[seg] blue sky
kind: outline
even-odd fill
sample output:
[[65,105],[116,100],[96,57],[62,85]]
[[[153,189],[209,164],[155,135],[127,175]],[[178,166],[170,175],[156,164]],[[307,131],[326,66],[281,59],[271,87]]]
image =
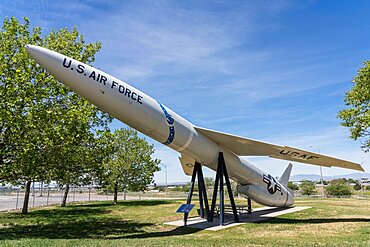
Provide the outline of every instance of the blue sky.
[[[348,130],[339,125],[340,121],[336,118],[338,111],[344,107],[344,93],[352,87],[352,80],[363,61],[370,58],[370,22],[368,18],[369,1],[220,1],[153,1],[6,1],[0,4],[0,14],[2,18],[14,16],[21,18],[28,15],[33,26],[40,26],[45,34],[52,29],[72,28],[75,24],[88,42],[102,41],[102,49],[96,56],[95,66],[129,83],[150,95],[196,125],[264,141],[306,149],[357,162],[362,163],[366,171],[370,172],[370,156],[361,151],[360,143],[350,140]],[[177,158],[179,154],[150,139],[155,146],[156,154],[168,168],[168,181],[188,181],[181,168]],[[250,157],[253,163],[275,176],[280,176],[288,162],[273,159]],[[319,167],[294,163],[292,174],[319,174]],[[351,169],[323,168],[324,176],[351,173]],[[156,182],[164,182],[164,170],[155,174]],[[125,125],[116,120],[111,126],[116,129]],[[206,176],[213,176],[213,172],[206,170]]]

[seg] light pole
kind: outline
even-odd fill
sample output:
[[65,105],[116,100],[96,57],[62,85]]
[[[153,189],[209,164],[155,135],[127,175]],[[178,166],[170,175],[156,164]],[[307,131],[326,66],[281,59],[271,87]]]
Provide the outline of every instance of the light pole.
[[322,197],[324,198],[325,197],[324,192],[323,176],[322,173],[322,166],[320,166],[320,176],[322,191]]
[[165,181],[166,191],[167,189],[167,185],[168,187],[167,180],[167,166],[161,163],[159,164],[162,165],[165,169]]
[[[323,176],[322,173],[322,166],[320,166],[320,182],[322,190],[322,195],[323,199],[325,197],[324,192]],[[321,154],[320,149],[321,148],[317,148],[319,154]],[[310,148],[314,149],[314,146],[310,146]]]
[[[364,190],[362,181],[362,177],[361,172],[359,172],[360,176],[360,182],[359,180],[360,186],[362,197],[364,197]],[[363,163],[365,162],[361,162],[361,166],[363,166]]]

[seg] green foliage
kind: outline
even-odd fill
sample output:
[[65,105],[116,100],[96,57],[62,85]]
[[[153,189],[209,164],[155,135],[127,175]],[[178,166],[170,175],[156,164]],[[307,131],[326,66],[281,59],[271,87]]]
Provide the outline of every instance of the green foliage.
[[311,181],[305,180],[304,179],[301,183],[300,187],[302,195],[309,195],[307,196],[311,195],[316,194],[315,183]]
[[204,177],[204,180],[206,188],[209,189],[214,187],[215,179],[212,177]]
[[361,190],[362,189],[361,184],[357,181],[356,181],[354,186],[353,187],[354,190]]
[[114,187],[117,186],[123,190],[136,191],[146,191],[147,185],[153,182],[154,172],[161,170],[159,167],[160,159],[152,159],[151,156],[154,152],[154,146],[149,144],[144,138],[140,138],[136,130],[128,128],[129,129],[118,129],[113,133],[106,132],[100,139],[101,148],[105,154],[102,168],[98,175],[100,182],[105,186],[110,185]]
[[[168,188],[167,191],[174,192],[184,192],[188,193],[190,188],[190,182],[184,185],[178,185],[171,187]],[[198,187],[197,184],[195,184],[194,189],[194,191],[198,191]]]
[[347,183],[347,180],[344,178],[337,178],[339,179],[334,179],[330,181],[330,185],[337,184],[343,184]]
[[331,196],[341,197],[342,196],[348,196],[352,195],[351,187],[350,187],[344,179],[335,179],[337,180],[332,180],[329,185],[325,188],[326,194],[330,195]]
[[299,186],[290,181],[288,183],[288,188],[294,191],[295,191],[299,190]]
[[[187,184],[181,187],[180,188],[182,192],[189,192],[190,188],[190,184],[192,183],[188,182]],[[194,191],[198,191],[198,186],[197,182],[194,186],[193,192]]]
[[56,180],[63,183],[76,183],[76,178],[81,178],[86,174],[85,165],[92,161],[91,150],[94,140],[94,130],[105,126],[111,120],[109,116],[74,93],[63,84],[57,81],[29,57],[25,49],[25,45],[32,44],[48,48],[72,57],[85,63],[90,63],[94,61],[94,55],[101,47],[100,43],[86,43],[75,27],[70,31],[66,29],[53,30],[44,37],[41,33],[41,28],[37,27],[30,30],[29,20],[25,17],[23,24],[13,17],[4,19],[0,34],[0,140],[0,182],[6,182],[14,184],[24,184],[28,181],[45,181]]
[[349,128],[350,132],[350,138],[361,141],[363,150],[367,153],[370,149],[370,61],[364,61],[364,67],[358,70],[358,75],[354,78],[353,83],[354,84],[352,89],[346,93],[345,104],[350,108],[339,111],[338,117],[344,121],[341,124],[341,125]]
[[[324,185],[328,185],[329,184],[328,181],[324,180],[322,180],[322,184]],[[320,184],[321,186],[321,180],[317,181],[316,180],[316,184]]]
[[346,180],[348,184],[349,183],[355,183],[359,181],[357,180],[355,180],[351,178],[350,178]]

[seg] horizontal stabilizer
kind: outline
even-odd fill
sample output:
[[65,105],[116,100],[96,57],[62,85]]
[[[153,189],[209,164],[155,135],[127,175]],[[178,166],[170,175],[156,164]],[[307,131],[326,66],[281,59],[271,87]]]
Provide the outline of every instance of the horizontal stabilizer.
[[355,163],[312,152],[307,151],[287,146],[282,146],[259,141],[238,136],[220,132],[198,127],[195,127],[196,130],[205,135],[219,144],[225,147],[234,153],[239,156],[268,156],[274,158],[309,164],[330,167],[338,167],[356,170],[360,171],[364,171],[360,164]]

